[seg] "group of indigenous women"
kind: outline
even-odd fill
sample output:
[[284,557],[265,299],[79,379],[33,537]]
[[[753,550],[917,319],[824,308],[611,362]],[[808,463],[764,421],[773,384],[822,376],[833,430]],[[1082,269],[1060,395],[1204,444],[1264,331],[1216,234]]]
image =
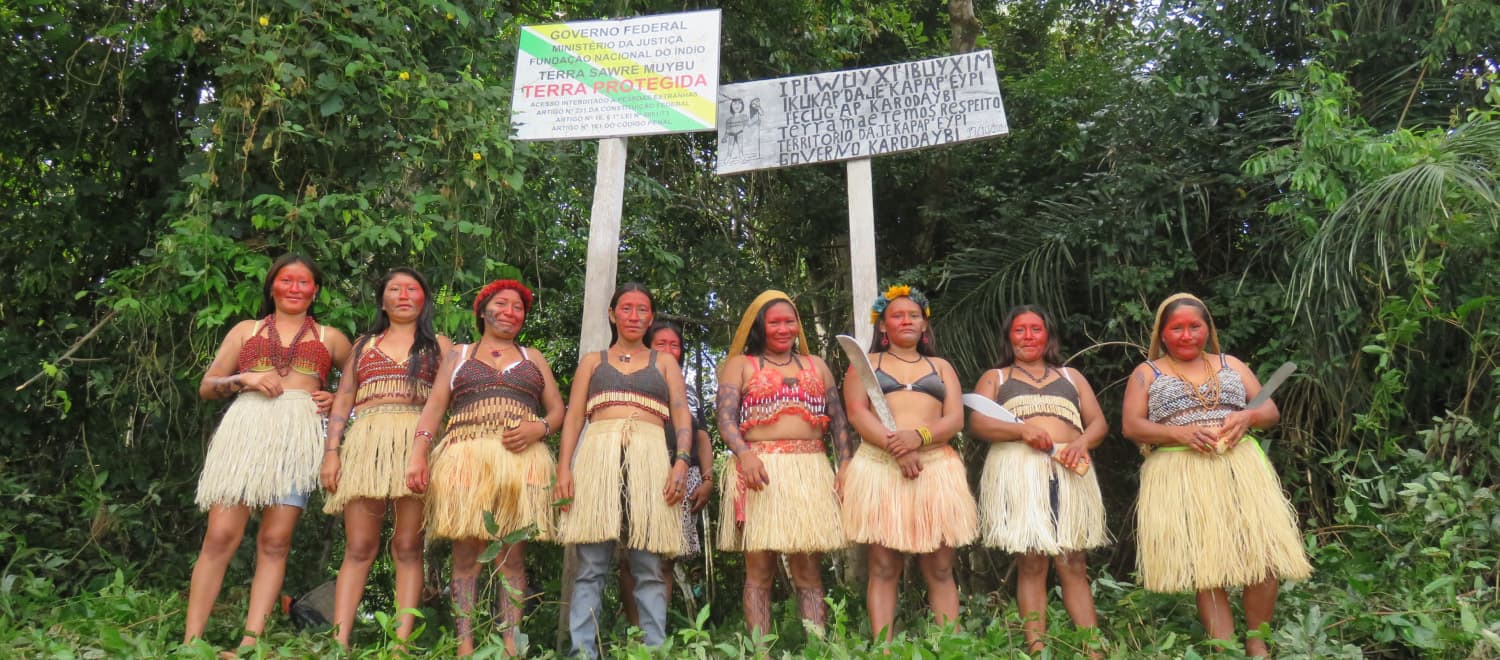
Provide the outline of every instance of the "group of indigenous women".
[[[652,294],[638,283],[621,286],[609,305],[612,340],[607,350],[581,355],[566,407],[545,357],[517,341],[535,300],[518,280],[492,281],[474,299],[475,341],[458,346],[435,332],[428,285],[415,270],[394,269],[378,284],[379,308],[371,328],[352,342],[310,316],[322,277],[309,261],[291,254],[274,262],[264,284],[263,318],[241,322],[227,335],[199,388],[204,399],[234,398],[211,442],[196,497],[209,521],[189,593],[185,639],[199,638],[252,511],[261,510],[255,570],[241,646],[254,645],[280,590],[293,528],[314,487],[326,489],[325,512],[343,514],[348,543],[335,590],[334,635],[346,647],[387,511],[392,511],[399,637],[408,637],[422,588],[424,539],[450,539],[459,652],[471,654],[481,553],[497,542],[502,638],[512,655],[526,587],[526,541],[574,545],[579,564],[566,617],[574,652],[597,658],[603,581],[618,564],[626,609],[650,646],[664,642],[672,559],[702,550],[693,515],[705,506],[716,481],[709,438],[689,408],[681,366],[682,330],[658,320]],[[1109,430],[1089,380],[1063,363],[1054,320],[1041,307],[1019,306],[1006,317],[999,362],[973,388],[992,403],[969,417],[969,433],[989,444],[976,500],[952,441],[965,427],[963,388],[953,367],[937,354],[928,300],[916,289],[896,285],[872,305],[868,378],[849,372],[841,383],[810,349],[792,298],[780,291],[765,291],[746,309],[717,377],[717,427],[731,455],[719,471],[719,550],[744,554],[743,612],[753,636],[769,632],[772,579],[784,559],[803,620],[820,635],[826,612],[819,557],[856,543],[869,547],[867,609],[872,635],[891,636],[904,558],[915,555],[935,622],[957,627],[960,601],[952,569],[955,548],[974,542],[1018,555],[1017,599],[1029,652],[1044,646],[1047,574],[1056,569],[1065,608],[1078,628],[1097,627],[1084,553],[1110,542],[1092,454]],[[1242,586],[1246,624],[1251,630],[1270,620],[1279,582],[1310,575],[1294,513],[1251,430],[1271,427],[1279,418],[1274,402],[1247,408],[1261,387],[1246,364],[1221,352],[1212,317],[1201,300],[1180,293],[1159,307],[1147,358],[1128,380],[1123,408],[1123,433],[1146,451],[1138,508],[1138,568],[1143,585],[1154,591],[1196,591],[1203,626],[1212,638],[1234,638],[1227,588]],[[343,366],[336,394],[324,391],[333,365]],[[1251,636],[1246,651],[1263,656],[1266,643]],[[557,460],[545,440],[559,432]]]

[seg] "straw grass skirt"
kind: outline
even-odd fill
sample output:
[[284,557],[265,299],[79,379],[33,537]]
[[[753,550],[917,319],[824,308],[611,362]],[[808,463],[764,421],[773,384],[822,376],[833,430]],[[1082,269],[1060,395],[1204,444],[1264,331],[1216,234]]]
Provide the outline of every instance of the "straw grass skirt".
[[1138,568],[1144,587],[1157,592],[1195,591],[1258,583],[1268,578],[1303,580],[1311,575],[1312,570],[1305,553],[1295,513],[1257,442],[1247,436],[1239,445],[1223,454],[1203,454],[1193,451],[1156,450],[1147,457],[1142,468],[1138,518]]
[[[429,484],[425,499],[425,527],[430,537],[452,539],[491,539],[502,538],[518,530],[535,527],[531,540],[550,541],[555,537],[552,491],[556,473],[555,461],[546,443],[536,441],[517,454],[502,446],[498,429],[493,435],[468,435],[463,438],[446,437],[439,446],[431,463]],[[491,513],[499,529],[493,535],[485,528],[484,515]]]
[[[1103,546],[1109,542],[1105,511],[1095,469],[1080,476],[1060,466],[1047,453],[1037,450],[1022,442],[998,442],[991,445],[986,458],[980,484],[979,505],[982,541],[986,546],[1014,553],[1034,553],[1056,555]],[[1055,506],[1053,498],[1054,482],[1056,490]]]
[[623,541],[626,548],[670,556],[683,552],[682,514],[680,509],[667,503],[663,494],[672,467],[666,444],[666,432],[662,427],[632,419],[612,419],[589,422],[577,446],[572,467],[574,496],[568,510],[561,515],[559,539],[566,544],[578,544]]
[[735,457],[727,461],[721,471],[720,523],[718,549],[729,552],[823,553],[846,547],[847,541],[841,520],[833,470],[820,441],[799,441],[815,451],[781,452],[767,449],[787,441],[753,442],[748,444],[765,466],[769,483],[759,491],[748,489],[741,482]]
[[415,430],[423,406],[411,404],[380,404],[358,411],[344,434],[340,449],[340,467],[337,492],[326,497],[323,511],[328,514],[339,514],[349,502],[360,498],[387,500],[415,495],[406,486],[405,473]]
[[323,425],[309,392],[287,389],[280,397],[269,398],[258,392],[246,391],[239,394],[226,411],[211,440],[196,493],[196,503],[202,511],[215,506],[244,506],[260,508],[274,504],[290,495],[310,492],[318,486],[322,455]]
[[915,480],[903,477],[895,458],[867,442],[862,444],[846,469],[842,502],[842,520],[849,539],[854,542],[876,544],[899,552],[918,554],[932,552],[944,546],[956,547],[968,544],[976,538],[978,525],[976,504],[968,485],[965,466],[955,450],[947,446],[919,451],[923,470]]

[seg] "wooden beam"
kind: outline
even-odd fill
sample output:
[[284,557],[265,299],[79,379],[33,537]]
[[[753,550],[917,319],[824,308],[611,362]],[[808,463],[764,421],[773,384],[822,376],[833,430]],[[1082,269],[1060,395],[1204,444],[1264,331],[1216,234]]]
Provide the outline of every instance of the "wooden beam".
[[846,162],[848,206],[850,228],[849,241],[850,251],[852,307],[852,323],[855,336],[863,347],[869,348],[874,330],[868,321],[868,311],[878,293],[878,276],[876,262],[872,168],[870,159],[859,159]]

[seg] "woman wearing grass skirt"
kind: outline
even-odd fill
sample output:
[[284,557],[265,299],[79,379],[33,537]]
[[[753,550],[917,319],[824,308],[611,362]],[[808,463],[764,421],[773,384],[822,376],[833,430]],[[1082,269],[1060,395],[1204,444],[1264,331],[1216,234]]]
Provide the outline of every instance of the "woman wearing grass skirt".
[[261,510],[255,567],[241,647],[253,646],[281,590],[292,533],[311,492],[316,487],[323,450],[322,415],[332,403],[333,395],[323,390],[332,364],[344,362],[351,348],[348,339],[340,331],[317,324],[310,312],[321,284],[321,273],[304,257],[288,254],[273,262],[263,283],[262,319],[241,321],[228,333],[200,383],[199,395],[206,400],[234,397],[212,438],[198,484],[196,502],[208,515],[207,528],[191,580],[186,617],[184,642],[201,637],[222,584],[225,568],[238,548],[251,513]]
[[[683,550],[677,558],[663,558],[662,563],[663,588],[671,600],[675,564],[677,560],[699,556],[702,551],[700,530],[695,518],[707,503],[712,492],[713,456],[710,438],[695,413],[693,417],[693,443],[686,480],[686,495],[680,503],[683,531]],[[660,353],[670,355],[681,364],[683,352],[682,329],[677,323],[667,320],[658,320],[652,323],[645,336],[645,344]],[[619,569],[621,591],[634,592],[634,579],[630,572],[628,557],[621,557]],[[633,599],[625,598],[622,604],[627,618],[633,626],[640,627],[640,616]]]
[[[1211,638],[1234,639],[1235,629],[1226,588],[1241,586],[1247,629],[1254,630],[1271,620],[1280,579],[1303,579],[1311,575],[1294,511],[1258,442],[1245,432],[1274,426],[1280,415],[1273,401],[1249,410],[1244,405],[1260,391],[1260,383],[1243,361],[1221,353],[1213,318],[1202,301],[1186,293],[1167,298],[1157,310],[1147,361],[1135,369],[1127,385],[1122,414],[1124,436],[1151,450],[1142,468],[1138,513],[1138,568],[1144,587],[1155,592],[1196,591],[1200,618]],[[1266,641],[1252,637],[1246,640],[1246,651],[1253,656],[1267,655]]]
[[346,537],[345,556],[339,570],[335,592],[334,620],[336,639],[347,648],[355,616],[371,566],[380,548],[381,529],[387,510],[394,507],[394,528],[390,544],[396,579],[397,635],[404,640],[412,631],[415,617],[407,611],[417,607],[423,583],[422,500],[406,486],[405,475],[416,424],[433,384],[441,356],[453,347],[447,337],[437,334],[433,325],[433,306],[426,282],[415,270],[400,268],[388,272],[375,289],[380,301],[371,330],[357,340],[349,362],[343,369],[329,424],[321,477],[326,492],[324,513],[343,514]]
[[876,328],[870,355],[877,379],[894,419],[895,429],[888,428],[877,415],[862,383],[851,374],[843,384],[851,423],[864,440],[842,476],[842,520],[851,541],[869,544],[869,580],[867,598],[872,634],[879,638],[892,636],[898,585],[906,554],[915,554],[928,587],[928,603],[939,625],[958,625],[959,596],[952,572],[954,548],[972,542],[977,534],[977,512],[962,459],[949,443],[963,427],[964,414],[958,377],[948,361],[936,356],[933,334],[928,324],[930,309],[924,294],[906,285],[890,287],[872,306],[871,319]]
[[796,309],[786,293],[767,290],[747,308],[718,375],[718,422],[721,435],[735,456],[726,464],[722,478],[719,549],[745,553],[746,571],[742,597],[746,625],[755,636],[767,633],[770,626],[770,595],[778,553],[787,557],[801,615],[814,631],[822,631],[826,611],[819,561],[820,555],[847,545],[840,516],[833,472],[823,437],[832,439],[835,460],[842,466],[850,460],[848,425],[836,383],[824,361],[810,354]]
[[1028,305],[1011,309],[1003,325],[1008,337],[1001,345],[997,367],[983,374],[975,390],[1005,407],[1022,421],[1012,424],[977,414],[969,416],[973,435],[991,443],[981,479],[979,503],[982,541],[986,546],[1018,554],[1017,599],[1029,652],[1041,650],[1046,629],[1047,574],[1050,565],[1056,569],[1065,607],[1077,627],[1094,629],[1098,623],[1086,568],[1085,551],[1108,543],[1105,511],[1095,472],[1089,469],[1090,453],[1103,439],[1109,429],[1090,384],[1078,371],[1062,366],[1059,344],[1050,315],[1042,308]]
[[577,547],[579,563],[568,615],[573,650],[594,658],[599,654],[598,623],[603,582],[614,562],[616,543],[624,542],[635,583],[633,591],[646,644],[654,647],[664,642],[667,598],[662,575],[662,558],[680,555],[683,547],[682,517],[677,505],[686,495],[686,477],[691,456],[692,426],[683,377],[676,360],[644,345],[644,337],[654,318],[654,302],[648,290],[638,283],[626,283],[616,291],[608,312],[613,336],[609,349],[582,356],[571,387],[571,404],[564,422],[556,488],[557,498],[570,501],[560,518],[559,539]]
[[[552,455],[544,440],[563,420],[563,403],[550,367],[540,352],[518,344],[517,338],[533,305],[533,292],[516,280],[495,280],[478,293],[473,306],[479,338],[474,344],[460,346],[446,354],[414,432],[414,446],[406,474],[407,485],[413,492],[426,494],[425,525],[431,537],[452,540],[452,593],[458,615],[456,632],[461,656],[474,652],[472,619],[477,597],[478,559],[491,542],[504,542],[496,562],[503,579],[503,593],[498,594],[506,652],[516,653],[515,632],[521,621],[520,599],[527,589],[524,561],[526,543],[513,538],[516,534],[545,541],[554,539],[551,486],[556,470]],[[427,452],[446,412],[449,422],[429,465]],[[489,513],[497,528],[492,534],[485,523]]]

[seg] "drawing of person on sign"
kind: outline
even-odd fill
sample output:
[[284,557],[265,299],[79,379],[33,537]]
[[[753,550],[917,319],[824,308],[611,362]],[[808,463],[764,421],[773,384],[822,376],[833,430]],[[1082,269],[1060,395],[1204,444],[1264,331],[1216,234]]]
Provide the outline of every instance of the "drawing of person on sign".
[[[759,99],[753,99],[747,114],[744,98],[729,98],[728,111],[723,127],[720,140],[721,156],[725,161],[735,163],[751,161],[759,158],[758,136],[761,113]],[[747,141],[750,147],[747,151]]]

